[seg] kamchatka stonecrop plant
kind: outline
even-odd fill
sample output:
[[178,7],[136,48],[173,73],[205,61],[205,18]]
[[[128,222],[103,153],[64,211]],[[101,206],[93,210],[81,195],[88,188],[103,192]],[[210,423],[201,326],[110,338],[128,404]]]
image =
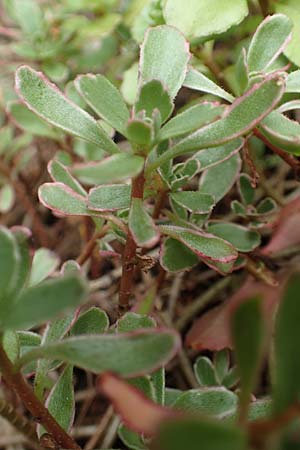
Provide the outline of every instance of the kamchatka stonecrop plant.
[[[186,367],[178,333],[163,326],[163,315],[156,322],[150,315],[160,284],[159,280],[138,303],[134,298],[135,274],[159,264],[160,274],[188,270],[202,262],[224,277],[243,268],[270,284],[274,281],[268,270],[268,252],[257,261],[255,251],[261,243],[260,229],[278,208],[274,198],[255,198],[257,177],[254,154],[261,142],[295,169],[299,170],[300,125],[285,114],[300,108],[300,101],[292,96],[299,93],[300,72],[280,63],[291,37],[292,23],[286,15],[276,14],[266,18],[258,27],[247,49],[243,49],[236,65],[236,96],[198,70],[184,34],[173,26],[166,24],[147,29],[140,51],[138,77],[134,104],[130,109],[121,93],[103,74],[80,74],[74,81],[75,94],[65,95],[41,73],[24,64],[16,71],[16,90],[21,101],[9,103],[9,113],[21,127],[55,139],[60,144],[64,132],[91,144],[100,153],[97,160],[63,164],[58,156],[49,162],[48,171],[52,181],[41,184],[38,194],[40,202],[57,216],[85,216],[92,219],[96,232],[77,261],[67,260],[59,272],[56,257],[44,249],[37,250],[31,261],[28,242],[29,234],[26,227],[0,228],[0,298],[1,318],[0,372],[7,387],[18,394],[27,409],[40,423],[36,432],[25,422],[18,427],[39,445],[46,446],[45,435],[59,448],[80,448],[69,432],[74,418],[73,366],[98,374],[97,388],[110,399],[121,419],[117,433],[124,444],[130,449],[191,450],[202,448],[206,450],[287,449],[283,443],[293,430],[299,411],[299,364],[294,358],[299,340],[297,298],[300,287],[299,274],[289,278],[277,316],[274,341],[272,396],[256,399],[252,396],[267,351],[271,333],[267,326],[261,297],[253,287],[247,293],[247,301],[236,301],[230,313],[230,343],[234,348],[235,361],[232,368],[230,353],[222,347],[213,357],[199,356],[194,365],[194,373]],[[119,257],[123,264],[119,290],[118,321],[111,325],[108,315],[98,307],[80,310],[89,290],[82,268],[97,243],[103,254]],[[195,389],[183,390],[166,388],[164,368],[177,353]],[[181,88],[211,95],[213,100],[198,101],[197,94],[193,102],[177,112],[175,101]],[[214,215],[222,200],[236,183],[240,199],[230,200],[231,214],[217,221]],[[47,373],[64,365],[52,385]],[[164,14],[172,23],[174,10],[165,2]],[[236,24],[244,17],[244,3],[239,1]],[[33,389],[24,379],[29,374],[35,375]],[[9,416],[9,408],[0,402],[0,413]],[[35,329],[47,322],[42,338]],[[242,171],[242,159],[248,164],[250,174]],[[112,242],[119,242],[122,254],[115,251]],[[183,32],[189,37],[189,28],[183,20]],[[183,317],[176,329],[185,329]],[[159,1],[152,10],[159,12]]]

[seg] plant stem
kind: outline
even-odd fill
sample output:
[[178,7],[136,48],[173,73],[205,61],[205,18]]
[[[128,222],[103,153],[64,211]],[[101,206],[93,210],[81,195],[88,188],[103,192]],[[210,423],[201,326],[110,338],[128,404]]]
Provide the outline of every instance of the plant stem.
[[25,380],[20,372],[16,371],[12,363],[3,348],[2,344],[0,344],[0,369],[4,380],[9,389],[17,394],[27,409],[38,422],[42,424],[47,431],[51,434],[56,441],[62,448],[69,449],[80,450],[80,447],[76,443],[61,427],[45,407],[37,398],[34,393],[33,390]]
[[276,154],[282,158],[294,171],[296,176],[298,177],[300,173],[300,161],[298,160],[294,157],[280,148],[274,145],[256,128],[254,130],[254,135],[260,139],[266,146]]
[[260,4],[261,11],[264,17],[266,17],[269,13],[269,0],[259,0],[259,4]]
[[[122,258],[122,273],[119,296],[119,307],[122,309],[127,309],[132,292],[132,288],[136,263],[136,252],[137,246],[131,234],[130,230],[128,230],[126,242]],[[131,200],[136,198],[143,199],[145,181],[144,172],[143,170],[137,177],[132,180],[132,185]]]
[[105,236],[109,228],[109,226],[107,225],[102,227],[102,229],[95,233],[87,243],[80,254],[77,259],[77,263],[81,265],[85,263],[88,260],[92,253],[97,243],[97,240]]

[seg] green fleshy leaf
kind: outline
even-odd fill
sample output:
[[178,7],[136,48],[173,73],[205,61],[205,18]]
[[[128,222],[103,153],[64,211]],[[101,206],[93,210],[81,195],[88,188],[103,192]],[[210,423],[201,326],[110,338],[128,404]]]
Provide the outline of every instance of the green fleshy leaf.
[[13,188],[10,184],[6,184],[0,188],[0,213],[6,214],[13,206],[15,202],[15,192]]
[[129,112],[125,103],[119,91],[107,78],[102,75],[86,74],[88,75],[80,75],[75,81],[75,86],[86,102],[97,114],[114,128],[123,134],[125,133],[126,125],[129,118]]
[[76,276],[69,276],[59,279],[55,279],[43,282],[36,286],[31,287],[21,293],[15,302],[11,304],[8,312],[5,318],[1,322],[1,328],[10,329],[20,329],[40,324],[57,316],[62,311],[73,308],[83,300],[86,292],[85,285],[81,279]]
[[200,192],[196,191],[179,191],[181,192],[172,193],[171,198],[182,207],[186,209],[190,212],[200,214],[210,213],[215,205],[214,197],[209,194],[204,194]]
[[274,111],[263,120],[260,126],[261,131],[267,138],[270,142],[282,148],[288,152],[296,155],[300,155],[300,124],[297,122],[292,120],[276,111]]
[[174,355],[178,349],[179,343],[177,334],[170,330],[164,330],[142,330],[127,334],[109,335],[111,334],[84,336],[67,338],[62,341],[48,345],[44,345],[27,353],[21,362],[23,364],[39,358],[49,358],[61,360],[95,373],[101,373],[107,371],[112,371],[126,377],[136,377],[152,371],[166,364]]
[[13,229],[13,234],[17,243],[19,256],[18,261],[18,266],[15,275],[15,281],[14,279],[15,286],[14,293],[21,292],[27,284],[30,276],[31,264],[31,258],[28,241],[30,234],[26,228],[24,229],[21,227],[17,227]]
[[117,325],[117,329],[119,333],[126,333],[137,330],[138,329],[148,328],[152,328],[156,326],[154,319],[146,315],[142,315],[132,312],[128,312],[125,314],[118,320]]
[[13,119],[20,128],[34,135],[38,136],[47,137],[53,139],[59,139],[59,133],[44,121],[38,117],[23,104],[18,102],[10,102],[8,105],[8,110],[11,115]]
[[134,240],[138,246],[143,247],[151,247],[155,245],[159,239],[159,233],[152,219],[149,215],[145,210],[143,206],[143,201],[137,198],[133,198],[130,209],[128,223],[129,229],[132,235]]
[[118,435],[119,437],[128,448],[134,450],[147,450],[147,448],[144,443],[142,439],[138,434],[124,426],[125,425],[121,424],[118,430]]
[[139,119],[130,119],[127,126],[126,133],[128,139],[136,144],[143,146],[148,146],[151,144],[152,136],[152,128],[151,124]]
[[134,177],[140,173],[144,164],[144,159],[140,156],[125,154],[125,153],[106,158],[102,161],[86,164],[78,164],[73,167],[72,173],[80,179],[84,184],[93,185],[112,183],[122,181]]
[[259,246],[261,241],[259,233],[255,231],[250,230],[243,226],[237,224],[222,222],[217,222],[213,223],[209,223],[207,231],[229,242],[239,251],[244,252],[248,252],[252,251]]
[[18,335],[15,331],[9,330],[8,330],[3,333],[2,342],[3,348],[11,362],[15,363],[18,358],[20,354],[20,346],[19,342]]
[[276,13],[284,14],[289,17],[293,24],[292,37],[290,42],[284,51],[284,55],[291,61],[299,67],[300,65],[299,37],[300,31],[300,5],[298,0],[275,0],[272,6]]
[[32,111],[49,123],[75,136],[93,143],[97,145],[108,153],[119,153],[118,147],[107,135],[97,122],[90,115],[73,103],[58,90],[56,86],[49,82],[42,73],[37,72],[28,66],[21,66],[16,73],[16,85],[19,96]]
[[167,24],[175,26],[183,32],[189,39],[208,40],[215,35],[221,34],[226,31],[231,27],[240,23],[248,14],[247,0],[201,0],[201,3],[197,0],[190,0],[188,5],[180,0],[165,0],[163,7],[164,17]]
[[224,350],[219,351],[214,354],[214,364],[217,378],[219,381],[221,385],[222,383],[224,378],[228,372],[230,367],[230,355],[228,349],[224,349]]
[[193,159],[199,161],[200,165],[200,170],[202,171],[218,164],[222,163],[240,151],[244,144],[243,139],[239,138],[221,146],[201,150],[193,156]]
[[178,240],[192,251],[207,264],[210,265],[210,262],[214,266],[219,263],[219,270],[225,272],[231,269],[233,264],[237,257],[237,252],[229,243],[217,237],[199,230],[199,231],[192,230],[176,226],[164,225],[160,227],[161,232],[173,238]]
[[152,80],[159,80],[169,93],[172,100],[175,97],[183,82],[185,77],[189,58],[188,44],[183,35],[175,28],[164,25],[147,29],[141,49],[140,64],[140,82],[143,84]]
[[86,192],[80,184],[70,173],[67,167],[57,160],[51,160],[49,164],[48,165],[48,171],[50,175],[54,182],[58,182],[63,183],[68,186],[74,191],[78,193],[78,194],[82,196],[86,196]]
[[237,409],[238,399],[236,394],[222,387],[205,387],[207,388],[189,390],[183,393],[176,401],[173,405],[174,408],[179,409],[188,413],[201,414],[220,418]]
[[251,179],[249,175],[244,173],[243,172],[240,176],[238,183],[239,191],[241,199],[245,205],[249,205],[253,204],[255,197],[255,190],[252,186],[251,183]]
[[160,256],[160,263],[165,270],[169,272],[176,272],[190,269],[198,263],[199,263],[199,258],[188,248],[182,243],[175,239],[167,238],[164,242],[162,248]]
[[78,318],[70,331],[70,335],[94,334],[104,333],[108,329],[109,325],[109,320],[107,314],[102,310],[96,307],[92,307],[83,313]]
[[75,192],[66,185],[65,184],[56,182],[57,183],[45,183],[41,185],[38,192],[39,198],[42,204],[46,207],[52,210],[57,213],[65,215],[89,215],[87,207],[87,199]]
[[121,184],[114,185],[107,185],[99,186],[94,188],[89,191],[88,201],[88,205],[89,209],[97,211],[115,211],[121,209],[127,209],[130,207],[131,189],[131,185]]
[[246,443],[246,436],[242,430],[237,427],[233,427],[217,422],[210,421],[207,419],[177,419],[179,420],[167,421],[162,425],[159,433],[155,440],[156,446],[165,450],[186,450],[187,441],[189,450],[199,450],[199,441],[203,449],[216,450],[244,450],[247,448]]
[[224,106],[212,103],[206,102],[201,103],[191,107],[178,114],[164,125],[164,126],[159,133],[159,139],[163,140],[180,136],[192,132],[205,125],[217,119],[224,111]]
[[300,70],[296,70],[288,74],[287,80],[286,83],[286,93],[300,93]]
[[300,328],[299,329],[300,313],[299,303],[300,281],[300,276],[298,272],[289,279],[281,302],[280,303],[276,321],[275,332],[274,357],[275,361],[273,370],[274,376],[273,410],[275,414],[281,414],[290,406],[296,402],[300,397],[300,359],[296,356],[299,350]]
[[267,197],[261,201],[257,206],[257,214],[262,215],[269,214],[275,211],[277,207],[277,205],[275,201],[271,198]]
[[291,38],[292,26],[291,20],[286,16],[282,14],[275,14],[264,19],[257,29],[252,39],[248,50],[247,61],[250,72],[264,72],[282,52],[283,52]]
[[139,97],[135,105],[135,112],[145,111],[146,117],[151,118],[154,110],[158,109],[160,113],[162,122],[164,122],[171,114],[173,109],[173,105],[169,95],[167,91],[159,80],[152,80],[142,86],[139,95]]
[[235,76],[238,86],[238,94],[241,95],[244,93],[247,88],[249,81],[249,69],[247,61],[247,54],[245,48],[243,48],[235,65]]
[[138,63],[134,63],[130,68],[123,73],[123,81],[120,89],[125,100],[129,105],[133,105],[135,102],[137,97],[138,89]]
[[202,357],[198,357],[194,365],[194,370],[196,378],[198,382],[201,387],[212,386],[217,386],[219,385],[215,368],[213,364],[209,358],[208,357],[200,356]]
[[18,246],[15,238],[11,232],[2,226],[0,226],[0,271],[1,275],[0,280],[0,302],[3,306],[3,302],[7,302],[10,294],[15,288],[15,282],[17,278],[19,266],[20,254],[19,256]]
[[248,133],[262,121],[275,107],[278,103],[284,92],[284,79],[277,73],[266,75],[264,80],[259,83],[254,84],[245,94],[234,101],[226,110],[222,118],[206,126],[186,137],[165,152],[154,162],[148,166],[148,171],[157,167],[169,160],[189,152],[205,148],[218,146]]
[[193,68],[190,68],[188,72],[184,81],[183,86],[198,91],[205,93],[211,94],[217,97],[224,99],[230,103],[234,100],[233,96],[220,87],[210,79],[200,72]]
[[[202,193],[206,193],[212,195],[214,198],[216,203],[222,199],[230,190],[234,184],[238,176],[241,166],[241,160],[239,155],[235,155],[230,158],[219,164],[206,170],[203,174],[200,180],[199,191]],[[218,181],[216,184],[216,179]]]
[[60,262],[59,257],[48,249],[44,248],[39,248],[41,249],[36,250],[32,261],[32,265],[29,283],[30,287],[38,284],[44,280],[56,270]]
[[[48,397],[46,401],[46,406],[48,410],[60,425],[65,431],[69,431],[72,425],[74,418],[75,408],[75,404],[73,382],[73,366],[67,366],[61,374],[50,392]],[[46,430],[45,431],[42,427],[39,431],[39,435],[43,434]]]

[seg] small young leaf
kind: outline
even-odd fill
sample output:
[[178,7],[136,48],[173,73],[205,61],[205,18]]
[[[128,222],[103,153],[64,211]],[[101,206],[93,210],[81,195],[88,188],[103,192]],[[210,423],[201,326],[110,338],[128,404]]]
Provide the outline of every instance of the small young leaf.
[[203,74],[195,69],[190,68],[188,72],[184,81],[183,86],[195,90],[205,93],[211,94],[215,96],[226,100],[231,103],[234,99],[234,97],[219,86]]
[[88,208],[95,211],[115,211],[121,209],[127,209],[130,207],[131,189],[131,185],[121,184],[117,184],[115,185],[107,185],[99,186],[94,188],[89,191],[88,202]]
[[163,8],[164,17],[167,23],[176,27],[182,31],[187,37],[202,41],[207,40],[215,35],[223,33],[231,27],[240,23],[248,14],[247,0],[191,0],[186,4],[180,0],[165,0]]
[[184,419],[180,419],[171,421],[169,420],[162,424],[160,431],[155,440],[154,448],[160,448],[166,450],[185,450],[188,441],[188,450],[199,450],[199,443],[201,443],[201,448],[212,450],[246,450],[246,437],[243,431],[237,427],[232,427],[219,422],[214,422],[207,419]]
[[261,241],[259,233],[255,231],[250,230],[247,228],[238,224],[222,222],[213,222],[208,225],[207,231],[231,243],[238,251],[243,252],[248,252],[252,251],[259,246]]
[[[204,193],[212,195],[216,203],[222,199],[230,190],[234,184],[237,178],[241,168],[241,160],[239,155],[237,154],[226,160],[222,163],[208,169],[204,172],[200,180],[199,191],[200,193]],[[216,184],[216,179],[218,181]]]
[[288,281],[277,315],[275,331],[275,354],[274,377],[273,410],[275,414],[282,414],[291,405],[295,403],[300,395],[300,360],[297,356],[299,348],[300,330],[299,324],[300,318],[299,298],[300,286],[300,276],[297,272]]
[[169,117],[172,112],[174,106],[171,100],[170,96],[167,91],[159,80],[152,80],[142,86],[139,95],[139,97],[135,105],[135,112],[145,111],[146,117],[151,118],[154,110],[158,109],[160,113],[162,122],[163,122]]
[[93,185],[112,183],[122,181],[135,176],[141,172],[144,164],[144,159],[139,156],[122,153],[124,154],[115,155],[98,162],[86,164],[76,164],[72,169],[72,173],[80,179],[84,184]]
[[232,335],[240,382],[241,389],[240,396],[240,402],[241,414],[247,414],[248,407],[251,399],[251,393],[255,386],[262,359],[264,346],[264,330],[265,326],[264,322],[261,302],[261,298],[254,298],[239,305],[234,313],[232,320]]
[[163,140],[180,136],[192,132],[213,121],[220,117],[220,116],[224,111],[224,106],[214,103],[204,102],[193,106],[176,115],[176,116],[166,123],[159,133],[159,139]]
[[224,145],[201,150],[193,156],[193,159],[199,161],[200,165],[200,170],[202,171],[209,168],[219,164],[227,160],[240,151],[244,144],[244,139],[238,138]]
[[166,88],[172,100],[175,97],[183,82],[186,74],[187,66],[190,56],[188,49],[188,44],[183,35],[175,28],[164,25],[147,29],[141,49],[140,64],[140,82],[143,84],[152,80],[159,80]]
[[240,175],[240,177],[238,183],[239,190],[242,202],[246,205],[250,205],[253,204],[255,196],[255,191],[251,184],[251,179],[249,175],[244,173]]
[[219,270],[224,272],[229,271],[237,257],[237,252],[229,243],[217,237],[199,230],[200,231],[191,230],[176,226],[166,225],[162,225],[160,228],[161,232],[173,238],[178,240],[186,246],[207,264],[220,263]]
[[38,191],[39,199],[42,204],[46,207],[52,210],[57,213],[65,215],[89,215],[87,207],[87,199],[75,192],[70,188],[66,185],[62,183],[57,182],[55,183],[45,183],[41,185]]
[[16,86],[19,96],[32,111],[51,124],[71,134],[93,143],[97,145],[109,153],[119,153],[118,147],[107,135],[97,122],[90,115],[73,103],[58,90],[56,86],[49,82],[42,73],[38,72],[27,66],[21,66],[16,73]]
[[108,317],[106,313],[100,309],[95,307],[93,307],[81,314],[71,329],[70,332],[71,335],[92,334],[96,334],[103,333],[108,330],[109,325],[109,321]]
[[136,144],[143,146],[149,146],[151,142],[152,138],[152,128],[151,124],[139,119],[130,119],[127,126],[126,133],[128,139]]
[[129,112],[125,103],[119,91],[107,78],[102,75],[86,74],[88,75],[81,75],[77,77],[74,83],[76,88],[90,107],[103,119],[119,132],[123,134],[125,133],[126,125],[129,118]]
[[171,238],[167,238],[163,243],[160,255],[160,263],[163,268],[168,272],[176,272],[190,269],[194,266],[199,263],[199,258],[188,248],[182,243],[175,239]]
[[272,143],[282,148],[286,151],[296,155],[300,155],[300,124],[297,122],[292,120],[276,111],[274,111],[270,114],[264,119],[260,125],[260,128],[262,132],[268,139]]
[[64,361],[95,373],[100,373],[108,371],[112,371],[127,377],[136,377],[153,371],[166,364],[176,353],[180,344],[178,336],[174,331],[163,329],[158,330],[139,330],[133,333],[112,335],[108,334],[66,338],[62,341],[42,346],[31,351],[26,354],[21,362],[23,364],[36,359],[45,358],[58,359]]
[[223,416],[231,412],[236,410],[238,402],[238,398],[236,394],[222,387],[205,387],[207,388],[189,390],[183,393],[176,401],[173,406],[174,408],[182,410],[189,413],[200,414],[221,418]]
[[217,386],[219,385],[215,368],[213,364],[209,358],[207,357],[202,356],[198,358],[197,359],[194,365],[194,370],[196,378],[198,382],[201,387],[210,386]]
[[181,191],[171,194],[172,199],[181,206],[186,209],[190,212],[200,214],[210,213],[215,205],[214,197],[209,194],[204,194],[200,192],[196,191]]
[[86,196],[86,192],[80,184],[70,173],[66,166],[65,166],[60,162],[57,160],[51,160],[48,165],[48,171],[53,181],[63,183],[68,186],[74,191],[78,193],[78,194],[82,196]]
[[[74,393],[73,382],[73,366],[67,366],[61,374],[57,381],[50,392],[45,404],[48,410],[64,430],[69,431],[72,425],[74,419],[75,407]],[[38,434],[42,434],[41,432]]]
[[284,93],[285,84],[282,74],[274,73],[268,75],[260,82],[253,85],[245,94],[234,101],[226,110],[222,118],[212,123],[201,128],[183,139],[165,152],[154,162],[148,166],[148,170],[152,170],[171,159],[189,152],[205,148],[218,146],[248,133],[264,119],[276,106]]
[[30,287],[38,284],[44,280],[56,270],[60,262],[60,260],[56,254],[45,248],[41,248],[36,250],[32,261],[32,265],[29,283]]
[[53,128],[31,111],[23,104],[19,102],[10,102],[8,105],[8,110],[13,119],[20,128],[34,135],[39,136],[47,137],[51,139],[59,139],[59,133]]
[[159,233],[152,219],[149,215],[145,210],[143,206],[143,201],[137,198],[133,198],[130,209],[128,223],[129,229],[132,234],[133,238],[138,246],[143,247],[151,248],[158,242],[159,238]]
[[293,25],[291,20],[286,16],[282,14],[275,14],[271,16],[268,16],[258,27],[251,41],[248,51],[247,61],[250,72],[264,72],[272,63],[285,49],[291,38],[291,34]]

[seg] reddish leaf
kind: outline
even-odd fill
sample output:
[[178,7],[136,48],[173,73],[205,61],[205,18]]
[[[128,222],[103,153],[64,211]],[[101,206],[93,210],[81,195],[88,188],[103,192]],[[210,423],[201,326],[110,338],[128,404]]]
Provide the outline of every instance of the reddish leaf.
[[98,387],[110,400],[113,404],[116,411],[121,417],[125,425],[130,429],[136,432],[141,433],[147,436],[152,436],[157,430],[163,420],[176,417],[178,414],[170,409],[156,404],[147,398],[141,391],[124,381],[116,375],[109,372],[107,372],[98,377]]

